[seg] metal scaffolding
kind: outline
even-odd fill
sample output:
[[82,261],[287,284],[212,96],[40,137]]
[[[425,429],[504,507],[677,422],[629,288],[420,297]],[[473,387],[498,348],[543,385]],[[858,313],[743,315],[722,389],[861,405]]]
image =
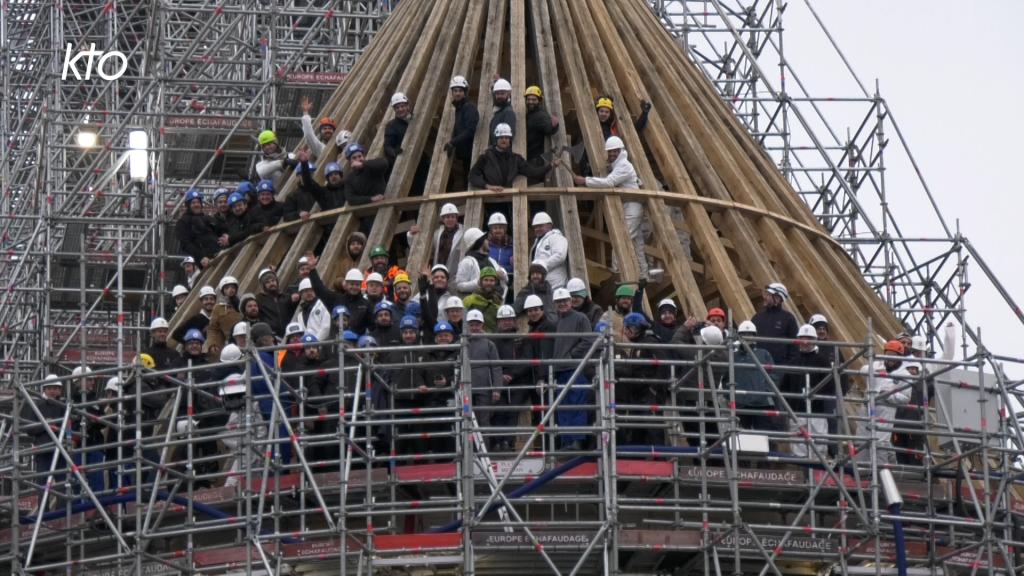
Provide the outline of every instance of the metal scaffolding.
[[[65,400],[45,400],[38,391],[41,382],[19,383],[4,412],[1,471],[9,494],[0,504],[11,525],[0,531],[0,563],[19,575],[74,570],[84,574],[287,573],[490,574],[689,574],[896,574],[895,565],[920,574],[1016,574],[1019,569],[1021,429],[1006,408],[1022,398],[984,355],[957,361],[928,357],[899,359],[922,365],[918,376],[852,369],[855,364],[896,360],[862,344],[827,342],[837,360],[830,368],[772,367],[745,353],[771,339],[729,337],[722,345],[618,344],[610,334],[534,334],[466,335],[454,345],[357,348],[335,342],[313,345],[326,360],[288,372],[277,370],[277,355],[308,355],[309,344],[248,351],[240,362],[159,371],[129,366],[64,380]],[[516,380],[494,401],[474,387],[473,370],[499,364],[470,358],[469,341],[479,339],[586,339],[590,347],[582,359],[500,361],[501,367],[527,366],[542,376]],[[880,410],[900,391],[914,398],[896,418],[882,418]],[[450,376],[421,387],[400,375],[433,371]],[[92,392],[110,375],[120,376],[123,386],[104,398]],[[736,384],[752,374],[770,385],[764,392]],[[744,423],[748,415],[775,419],[770,429]],[[802,390],[781,382],[779,374],[801,375]],[[38,440],[45,404],[52,411],[44,439]],[[160,414],[144,409],[145,398],[159,398]],[[31,447],[21,443],[26,432],[38,438]],[[833,400],[846,410],[814,406]],[[505,402],[520,393],[535,400]],[[568,448],[564,436],[585,439]],[[895,377],[888,390],[875,383]]]

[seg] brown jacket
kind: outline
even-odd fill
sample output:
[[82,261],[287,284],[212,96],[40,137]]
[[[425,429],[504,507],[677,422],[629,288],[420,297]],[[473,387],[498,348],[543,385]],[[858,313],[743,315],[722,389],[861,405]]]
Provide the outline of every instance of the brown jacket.
[[226,343],[230,342],[234,326],[243,319],[242,314],[228,302],[221,298],[216,305],[211,315],[210,323],[207,328],[207,336],[205,347],[208,359],[212,362],[219,362],[220,351]]

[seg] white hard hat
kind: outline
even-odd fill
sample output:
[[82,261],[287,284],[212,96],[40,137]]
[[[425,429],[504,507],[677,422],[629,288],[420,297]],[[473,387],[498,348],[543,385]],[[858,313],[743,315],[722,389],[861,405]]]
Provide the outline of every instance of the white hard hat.
[[217,290],[218,292],[222,292],[224,287],[233,284],[237,287],[239,283],[235,277],[231,276],[223,276],[218,283]]
[[515,310],[512,306],[508,305],[502,305],[497,312],[497,318],[500,319],[515,318],[516,314]]
[[63,385],[59,378],[54,374],[48,374],[45,378],[41,385],[42,388],[51,387],[62,387]]
[[532,220],[531,226],[536,226],[546,224],[553,224],[553,221],[548,213],[544,212],[539,212],[535,214]]
[[159,317],[155,317],[151,322],[149,330],[161,329],[161,328],[165,329],[169,328],[169,325],[165,318]]
[[508,223],[506,217],[500,212],[493,212],[489,218],[487,225],[489,227],[495,225],[507,225]]
[[585,283],[581,278],[570,278],[566,285],[566,289],[571,293],[575,294],[581,292],[587,293],[587,287]]
[[105,388],[106,391],[112,391],[117,392],[120,388],[121,382],[119,376],[113,376],[106,381]]
[[781,283],[776,282],[768,285],[766,288],[767,291],[776,295],[780,296],[783,300],[787,300],[789,298],[789,294],[787,288]]
[[338,149],[344,149],[352,139],[352,133],[347,130],[341,130],[336,136],[336,145]]
[[399,104],[408,103],[409,101],[405,93],[401,92],[395,92],[392,96],[390,100],[390,106],[394,106]]
[[543,307],[543,302],[541,298],[535,294],[531,294],[526,297],[523,305],[523,309],[526,310],[533,308],[539,307]]
[[257,279],[261,281],[263,277],[269,274],[275,274],[274,270],[268,267],[260,270],[258,274]]
[[567,300],[571,298],[571,294],[567,289],[563,288],[558,288],[554,290],[553,297],[553,301]]
[[449,271],[446,265],[442,264],[435,264],[431,269],[431,274],[432,274],[438,271],[444,271],[446,275],[449,275]]
[[297,265],[300,266],[305,265],[309,263],[309,258],[306,256],[302,256],[297,260]]
[[374,282],[383,284],[384,278],[380,273],[374,272],[367,275],[366,282],[369,283]]
[[817,339],[817,331],[812,325],[808,324],[804,324],[799,328],[797,336],[799,338],[804,338]]
[[304,331],[302,325],[296,322],[292,322],[287,325],[285,331],[285,338],[295,334],[302,334]]
[[700,330],[701,337],[705,344],[712,345],[721,345],[724,339],[723,333],[717,326],[708,324]]
[[228,344],[222,348],[220,355],[220,362],[232,362],[242,359],[242,354],[241,350],[236,344]]
[[363,275],[357,268],[352,268],[346,273],[345,278],[345,282],[363,282]]
[[492,88],[492,92],[507,91],[511,91],[512,87],[509,81],[503,78],[499,78],[499,79],[495,81]]
[[445,302],[443,310],[456,309],[463,309],[464,305],[462,299],[456,296],[450,296]]
[[249,335],[249,323],[245,321],[240,321],[235,324],[232,331],[232,336]]
[[71,376],[76,377],[82,376],[83,374],[87,375],[92,373],[92,370],[87,366],[76,366],[72,371]]
[[486,235],[480,228],[472,227],[465,231],[463,235],[463,240],[464,248],[468,250],[478,241]]
[[674,310],[678,310],[678,307],[673,300],[667,298],[660,301],[657,307],[659,311],[662,307],[669,307]]
[[910,349],[924,352],[927,348],[927,340],[925,336],[920,335],[912,336],[912,341]]
[[482,312],[477,309],[473,309],[468,312],[466,318],[466,322],[472,322],[476,321],[480,322],[484,322],[484,317]]
[[741,334],[757,334],[757,329],[754,323],[748,320],[741,323],[736,331]]
[[306,290],[313,290],[313,286],[311,281],[309,278],[305,278],[300,281],[298,288],[299,292]]
[[456,88],[461,88],[468,91],[468,82],[464,76],[460,75],[457,75],[451,78],[449,89]]
[[606,151],[622,149],[625,147],[623,141],[620,137],[616,136],[610,136],[605,142],[604,149]]
[[[246,390],[246,386],[244,380],[244,375],[239,373],[234,373],[225,377],[225,385],[220,387],[220,393],[222,396],[226,395],[243,394]],[[222,354],[222,361],[223,359],[223,352]]]
[[458,215],[459,213],[458,209],[456,205],[452,203],[445,203],[441,208],[440,212],[440,216],[452,215]]
[[187,295],[189,291],[185,286],[179,284],[174,286],[171,291],[172,297],[177,297],[180,295]]
[[200,298],[209,297],[207,296],[212,296],[216,297],[216,290],[211,286],[207,285],[200,288],[199,295]]
[[810,317],[808,323],[814,326],[816,326],[821,323],[828,324],[828,320],[824,315],[819,313],[820,314],[815,314]]
[[510,125],[506,123],[500,123],[495,127],[494,134],[495,138],[502,137],[513,137],[513,133],[512,129]]
[[917,362],[905,362],[902,366],[903,369],[909,372],[911,368],[915,368],[919,371],[923,370],[922,369],[922,365]]

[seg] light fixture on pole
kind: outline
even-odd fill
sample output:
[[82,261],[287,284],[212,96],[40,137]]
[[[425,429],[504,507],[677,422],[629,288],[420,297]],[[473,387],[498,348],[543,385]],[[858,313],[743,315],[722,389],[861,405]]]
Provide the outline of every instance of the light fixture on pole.
[[129,150],[128,152],[129,172],[132,180],[141,181],[145,181],[148,176],[148,135],[146,130],[130,130],[128,141]]
[[98,141],[98,135],[92,128],[87,125],[83,125],[76,133],[76,144],[81,148],[87,149],[95,147]]

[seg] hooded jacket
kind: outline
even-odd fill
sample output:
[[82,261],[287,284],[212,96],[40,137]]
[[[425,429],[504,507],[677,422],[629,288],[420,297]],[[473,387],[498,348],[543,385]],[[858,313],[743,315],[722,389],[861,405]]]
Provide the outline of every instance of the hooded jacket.
[[340,260],[336,269],[344,273],[353,268],[357,268],[363,253],[353,254],[349,251],[349,246],[353,240],[361,240],[365,250],[367,239],[366,235],[359,231],[355,231],[348,236],[345,243],[345,256]]
[[539,260],[544,264],[548,271],[546,278],[552,290],[564,287],[568,279],[567,259],[568,249],[568,242],[560,230],[553,228],[542,237],[535,240],[531,249],[531,262]]
[[301,301],[296,309],[291,321],[301,325],[305,333],[313,334],[318,340],[325,341],[329,339],[331,327],[331,316],[330,311],[325,305],[323,301],[318,299],[311,303]]
[[[211,351],[215,348],[218,355],[221,348],[230,340],[234,325],[243,319],[238,309],[238,298],[228,299],[221,295],[211,314],[210,322],[207,328],[206,341],[206,350]],[[218,363],[219,357],[210,356],[209,361]]]
[[513,305],[518,315],[522,313],[526,298],[531,295],[537,295],[542,301],[545,314],[552,318],[557,316],[553,302],[553,291],[548,281],[544,280],[538,285],[531,282],[522,288],[516,295]]
[[226,225],[226,234],[228,235],[229,245],[233,246],[245,240],[250,236],[258,234],[267,226],[257,208],[247,208],[246,212],[240,216],[231,213],[228,217]]
[[514,135],[516,132],[516,127],[517,119],[510,98],[507,102],[501,105],[495,105],[494,110],[489,127],[489,146],[494,146],[496,142],[496,137],[494,136],[495,130],[498,125],[503,123],[509,125]]
[[489,264],[497,272],[499,279],[499,284],[498,291],[503,293],[504,289],[508,282],[507,272],[494,260],[488,256],[484,255],[479,252],[470,252],[459,263],[458,269],[455,280],[455,285],[458,292],[464,295],[468,295],[474,292],[478,286],[481,267],[480,262],[485,259]]
[[595,177],[591,176],[586,178],[586,186],[590,188],[610,188],[639,189],[640,183],[636,170],[632,164],[628,159],[628,151],[622,148],[613,163],[607,175],[603,177]]

